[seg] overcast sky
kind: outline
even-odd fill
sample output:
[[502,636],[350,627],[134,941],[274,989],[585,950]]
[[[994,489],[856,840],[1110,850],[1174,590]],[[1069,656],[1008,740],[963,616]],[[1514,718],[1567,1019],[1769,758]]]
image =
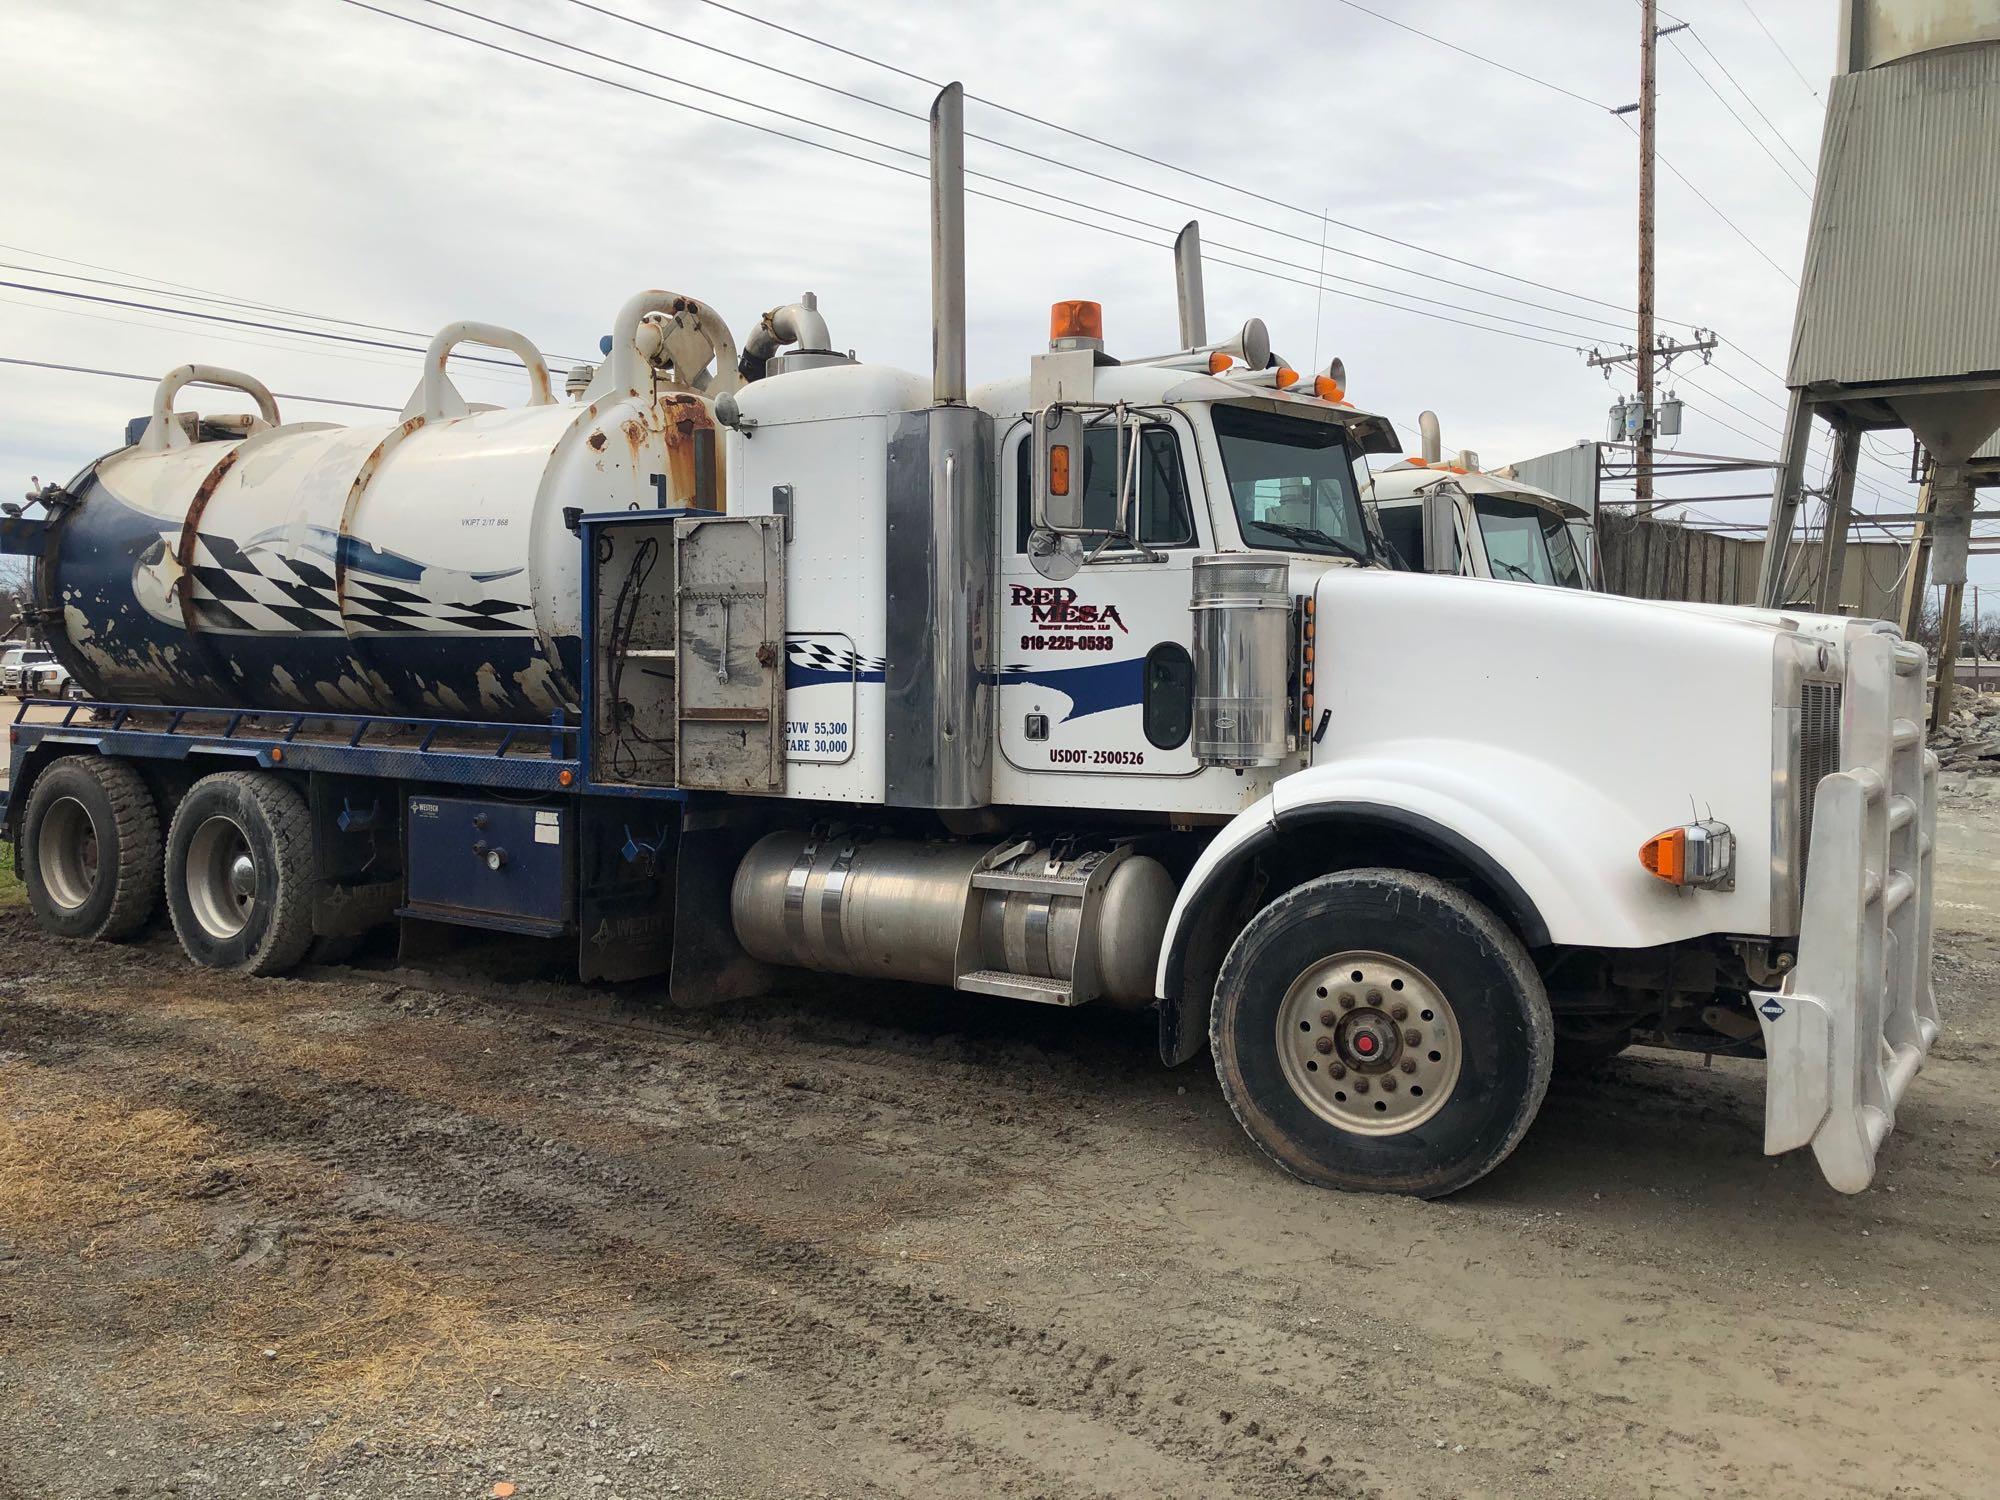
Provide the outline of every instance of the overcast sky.
[[[1101,300],[1112,353],[1157,353],[1175,342],[1170,232],[1190,216],[1203,220],[1211,330],[1261,315],[1291,363],[1344,359],[1354,401],[1392,416],[1413,446],[1419,409],[1441,413],[1447,448],[1474,447],[1489,465],[1601,435],[1614,388],[1575,351],[1632,340],[1636,140],[1605,108],[1637,99],[1638,7],[1629,0],[1367,0],[1371,8],[1538,79],[1519,78],[1333,0],[965,5],[730,0],[730,4],[862,53],[844,57],[695,0],[387,0],[367,3],[592,74],[563,73],[336,0],[7,0],[0,7],[0,279],[324,329],[301,312],[427,332],[461,317],[518,327],[554,356],[589,354],[629,292],[660,285],[705,298],[741,331],[764,309],[815,290],[838,343],[866,360],[924,370],[930,349],[923,116],[933,87],[875,64],[968,88],[968,128],[1054,161],[971,141],[969,167],[1050,196],[976,180],[974,186],[1134,235],[1150,245],[975,197],[968,215],[972,379],[1024,371],[1059,297]],[[1713,366],[1666,379],[1690,402],[1682,448],[1770,456],[1785,358],[1809,205],[1797,156],[1816,165],[1822,106],[1746,8],[1748,3],[1822,95],[1836,31],[1832,0],[1690,0],[1668,8],[1697,29],[1660,50],[1661,151],[1737,228],[1661,169],[1658,300],[1665,332],[1712,326],[1726,341]],[[0,355],[155,375],[188,360],[240,367],[282,392],[400,407],[418,378],[415,356],[0,287]],[[0,478],[68,478],[150,401],[145,384],[0,365]],[[1858,509],[1908,509],[1907,444],[1875,438]],[[601,78],[807,137],[920,174],[911,177],[608,86]],[[280,315],[61,278],[57,272],[272,304]],[[1215,179],[1206,183],[993,108],[1001,104]],[[520,383],[476,366],[459,383],[473,399],[513,400]],[[763,69],[615,19],[638,18],[773,66]],[[287,415],[371,421],[369,413],[291,401]],[[1712,516],[1762,521],[1765,502],[1704,505]],[[598,60],[502,29],[500,21],[619,61]],[[807,78],[894,106],[885,110],[813,87]],[[732,104],[620,63],[739,97]],[[785,114],[884,142],[866,146]],[[1726,112],[1694,64],[1764,142]]]

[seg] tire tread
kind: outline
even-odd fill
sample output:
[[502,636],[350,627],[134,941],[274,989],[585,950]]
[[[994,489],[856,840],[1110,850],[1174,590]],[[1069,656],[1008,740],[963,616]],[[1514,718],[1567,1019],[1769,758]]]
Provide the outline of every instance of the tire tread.
[[[299,965],[313,941],[313,856],[311,816],[304,798],[290,783],[268,772],[218,772],[197,783],[176,809],[169,847],[177,843],[180,826],[191,805],[200,810],[196,794],[222,783],[234,787],[243,800],[253,804],[270,827],[276,855],[273,908],[261,942],[239,963],[229,966],[237,972],[260,976],[283,973]],[[168,903],[182,947],[192,955],[194,950],[185,931],[177,903]]]
[[[1507,968],[1518,992],[1528,1001],[1530,1060],[1530,1095],[1506,1135],[1479,1156],[1433,1186],[1414,1189],[1417,1197],[1443,1197],[1487,1175],[1514,1151],[1538,1114],[1550,1081],[1554,1059],[1554,1026],[1542,982],[1523,944],[1489,909],[1456,887],[1434,876],[1387,868],[1364,868],[1337,872],[1304,883],[1284,893],[1258,913],[1258,919],[1281,916],[1291,908],[1308,903],[1330,883],[1378,888],[1386,898],[1414,895],[1442,904],[1464,927],[1490,944]],[[1226,1034],[1227,1013],[1220,996],[1239,960],[1238,945],[1233,945],[1217,982],[1217,1002],[1211,1006],[1209,1038],[1221,1091],[1230,1108],[1258,1148],[1283,1170],[1303,1181],[1315,1182],[1250,1128],[1253,1105],[1236,1070],[1221,1063],[1231,1053]]]

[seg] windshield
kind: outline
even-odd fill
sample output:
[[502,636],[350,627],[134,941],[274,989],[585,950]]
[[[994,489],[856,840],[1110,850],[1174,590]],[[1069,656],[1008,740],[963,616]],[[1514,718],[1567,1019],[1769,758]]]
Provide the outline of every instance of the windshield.
[[1369,551],[1346,432],[1341,425],[1219,404],[1210,411],[1243,540],[1247,546],[1367,559]]
[[1584,587],[1583,569],[1570,532],[1561,517],[1529,502],[1482,494],[1472,498],[1493,577],[1573,588]]

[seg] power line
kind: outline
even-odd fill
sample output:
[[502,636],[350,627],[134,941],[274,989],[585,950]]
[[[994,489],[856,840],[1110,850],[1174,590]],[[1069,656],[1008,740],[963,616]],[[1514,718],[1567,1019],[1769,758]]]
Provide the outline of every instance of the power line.
[[[1892,450],[1885,455],[1873,445],[1872,435],[1864,432],[1862,438],[1865,451],[1863,456],[1873,461],[1886,473],[1883,482],[1905,484],[1909,481],[1903,455]],[[1709,368],[1733,381],[1742,390],[1782,413],[1787,411],[1785,404],[1765,393],[1728,366],[1711,362]],[[1781,426],[1766,419],[1757,419],[1765,421],[1776,431],[1782,432]],[[1816,430],[1813,441],[1822,440]]]
[[1794,60],[1789,52],[1770,31],[1756,11],[1750,0],[1739,0],[1739,2],[1775,50],[1779,52],[1800,82],[1816,100],[1822,97]]
[[[745,120],[705,107],[572,67],[552,59],[520,51],[483,38],[471,36],[412,17],[381,9],[363,0],[341,0],[345,4],[462,42],[545,67],[591,82],[836,155],[921,181],[929,180],[926,172],[903,167],[839,146],[798,135],[750,120]],[[1108,225],[1080,218],[978,189],[967,188],[968,195],[1007,205],[1013,208],[1160,249],[1166,248],[1166,242],[1152,240]],[[1337,296],[1370,303],[1394,310],[1546,346],[1569,349],[1572,345],[1481,323],[1474,323],[1398,303],[1388,302],[1354,293],[1330,289]],[[782,118],[865,142],[878,148],[910,156],[922,154],[781,111],[770,110]],[[1478,316],[1566,334],[1570,337],[1589,337],[1565,330],[1548,328],[1483,310],[1458,308]],[[1296,281],[1291,277],[1215,257],[1207,257],[1217,264],[1282,281]],[[1306,269],[1253,250],[1217,244],[1219,248],[1288,266],[1296,271]],[[967,172],[972,176],[1029,192],[1041,191],[986,174]],[[1171,234],[1168,228],[1099,209],[1110,217],[1122,218],[1162,234]],[[1379,288],[1396,296],[1448,306],[1457,306],[1394,289]],[[1315,286],[1313,282],[1298,282],[1302,285]]]
[[1732,85],[1769,128],[1771,132],[1806,172],[1811,179],[1816,180],[1816,174],[1812,166],[1793,148],[1785,134],[1757,103],[1755,98],[1733,75],[1719,56],[1709,47],[1697,28],[1690,25],[1687,34],[1715,64]]
[[[474,20],[483,21],[495,27],[538,42],[582,55],[599,62],[625,68],[652,78],[717,98],[747,109],[759,110],[799,124],[806,124],[919,161],[928,161],[925,153],[904,147],[785,111],[751,99],[747,99],[663,73],[640,64],[602,53],[509,23],[482,16],[452,4],[447,0],[423,0],[428,4]],[[1329,276],[1333,280],[1402,298],[1498,321],[1516,323],[1523,327],[1542,332],[1556,333],[1573,338],[1589,338],[1595,336],[1581,331],[1537,323],[1512,315],[1445,301],[1402,289],[1336,274],[1314,272]],[[1068,208],[1078,207],[1072,198],[1011,179],[969,168],[966,173],[968,177],[1054,201]],[[1264,261],[1293,271],[1308,272],[1310,268],[1250,248],[1211,239],[1207,242],[1218,249]],[[1170,226],[1162,225],[1098,205],[1092,205],[1088,210],[1104,217],[1157,233],[1170,236],[1175,232]],[[1241,219],[1177,199],[1168,198],[1168,201],[1178,202],[1201,212],[1217,212],[1221,216],[1260,230],[1265,227],[1253,221]],[[1119,179],[1104,176],[1082,168],[1069,168],[1119,187],[1132,186]],[[1564,316],[1574,316],[1591,321],[1605,321],[1609,327],[1608,320],[1599,320],[1588,314],[1573,313],[1557,308],[1545,308]],[[909,118],[928,121],[926,116],[884,105],[880,107]],[[443,34],[477,42],[477,38],[464,37],[460,32],[439,31]],[[1068,165],[1052,158],[1037,156],[1037,159],[1062,167]],[[1316,243],[1301,236],[1285,235],[1307,244]],[[1501,295],[1486,293],[1475,287],[1466,288],[1480,295]],[[1035,211],[1032,205],[1018,204],[1016,206]],[[1167,197],[1168,195],[1154,193],[1150,196]],[[1546,305],[1529,303],[1540,308]],[[975,137],[982,140],[990,140],[985,137]],[[412,21],[421,26],[426,23]],[[588,6],[595,11],[599,7]],[[1148,190],[1132,189],[1143,192]]]
[[[230,325],[420,355],[427,352],[421,348],[334,332],[239,318],[217,313],[111,297],[104,295],[0,279],[0,287],[40,294]],[[526,368],[520,361],[473,355],[453,355],[459,360],[514,369]]]
[[[266,337],[218,331],[205,332],[205,341],[249,349],[270,350],[387,369],[407,370],[408,364],[365,353],[344,351],[279,335]],[[0,296],[0,304],[30,309],[46,316],[89,320],[127,328],[178,333],[185,332],[181,326],[143,314],[124,316],[63,305],[52,306],[22,298]],[[474,370],[457,372],[457,378],[496,381],[509,378],[503,371]]]
[[[1504,293],[1342,247],[1325,246],[1323,237],[1307,236],[1106,173],[999,138],[967,130],[967,138],[1096,181],[1324,251],[1330,247],[1352,259],[1488,297],[1564,316],[1621,327],[1607,318]],[[927,122],[927,115],[804,74],[584,0],[566,0],[578,8],[910,120]],[[784,114],[760,102],[745,99],[470,11],[443,0],[422,0],[428,4],[527,37],[748,107]],[[1064,202],[1073,200],[988,174],[971,171],[971,175]],[[917,158],[923,154],[882,142],[871,143]],[[1375,288],[1397,295],[1415,296],[1398,288]],[[1505,316],[1476,309],[1460,309],[1484,316]],[[1096,211],[1115,217],[1126,217],[1100,207]],[[1241,253],[1254,254],[1239,247],[1223,246]],[[1322,213],[1321,224],[1335,222]]]
[[[1710,399],[1718,402],[1750,421],[1766,428],[1782,442],[1782,429],[1758,417],[1706,387],[1684,378],[1684,382]],[[1897,498],[1882,488],[1878,481],[1859,474],[1859,460],[1857,459],[1856,484],[1882,503],[1894,508],[1897,504]],[[1827,445],[1821,458],[1830,465],[1836,460],[1836,448],[1831,439],[1823,439]],[[1763,443],[1771,439],[1753,437],[1737,428],[1729,428],[1754,442]],[[1711,413],[1704,413],[1711,420],[1722,422]],[[1820,440],[1817,433],[1808,441]]]
[[1575,92],[1544,78],[1526,72],[1369,8],[1352,0],[1338,0],[1347,7],[1512,76],[1608,113],[1613,107]]
[[[81,266],[132,280],[116,280],[55,270],[42,266],[0,261],[0,268],[125,290],[172,296],[184,300],[255,311],[271,312],[344,326],[425,339],[431,336],[423,331],[304,311],[165,280],[116,267],[104,266],[51,254],[28,247],[0,244],[0,249],[65,264]],[[572,364],[586,362],[579,356],[550,354],[551,359]]]
[[[1318,221],[1323,219],[1355,233],[1499,278],[1630,314],[1633,308],[1495,268],[1326,215],[1319,209],[1292,203],[1019,109],[988,97],[968,93],[966,98],[994,110],[1093,145]],[[706,6],[936,90],[940,81],[718,0],[698,0]],[[1686,320],[1666,319],[1687,326]]]
[[1696,65],[1676,35],[1669,35],[1666,39],[1694,75],[1765,154],[1778,170],[1783,180],[1796,191],[1811,200],[1811,190],[1798,182],[1789,169],[1763,139]]
[[[1686,187],[1784,279],[1796,287],[1799,282],[1787,272],[1752,238],[1686,177],[1674,163],[1662,153],[1656,151],[1659,161]],[[1635,128],[1622,115],[1619,120],[1630,130]]]
[[[94,368],[56,362],[33,360],[20,357],[0,355],[0,364],[45,370],[145,382],[157,385],[161,376]],[[395,413],[400,412],[401,408],[377,404],[273,391],[274,399]],[[209,382],[194,382],[194,384],[224,390],[230,387],[211,386]]]

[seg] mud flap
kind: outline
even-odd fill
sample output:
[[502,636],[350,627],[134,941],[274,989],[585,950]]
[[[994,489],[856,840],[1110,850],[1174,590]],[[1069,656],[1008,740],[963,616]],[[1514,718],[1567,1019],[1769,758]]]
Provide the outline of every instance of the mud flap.
[[625,981],[656,976],[670,971],[677,928],[674,886],[681,833],[678,803],[645,799],[618,799],[614,801],[585,801],[581,806],[578,911],[578,970],[581,980]]
[[695,1005],[746,998],[770,992],[783,971],[751,957],[736,939],[730,909],[730,894],[735,872],[748,848],[769,829],[761,818],[746,819],[732,810],[689,810],[684,819],[676,853],[674,888],[675,917],[670,994],[676,1005]]

